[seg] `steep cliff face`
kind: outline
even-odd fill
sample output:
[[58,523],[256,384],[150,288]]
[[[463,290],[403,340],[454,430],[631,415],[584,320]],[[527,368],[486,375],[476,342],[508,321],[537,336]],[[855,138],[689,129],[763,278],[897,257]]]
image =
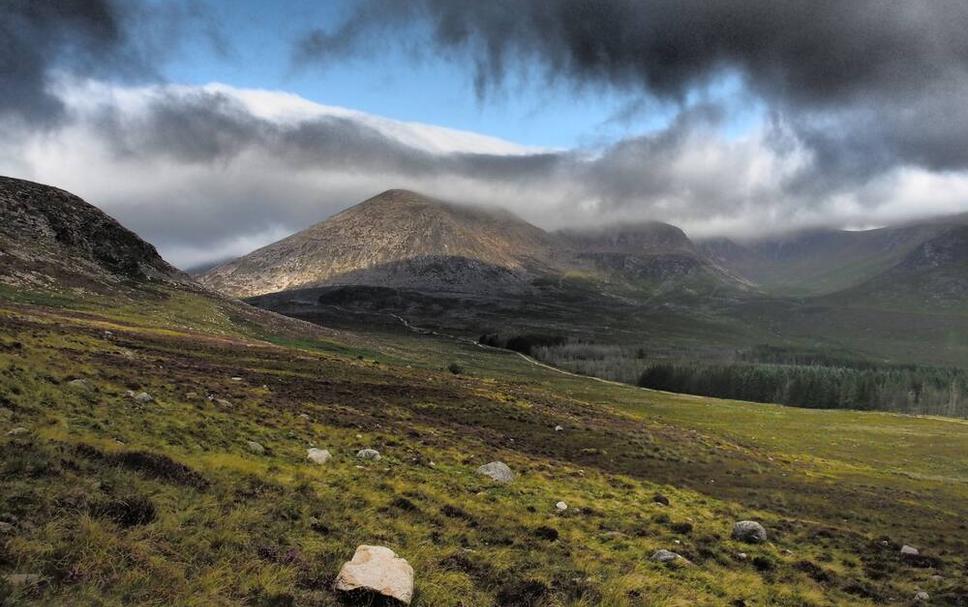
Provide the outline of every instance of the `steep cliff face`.
[[0,271],[0,281],[13,286],[43,285],[58,282],[65,284],[90,283],[110,284],[125,281],[186,281],[188,277],[164,261],[152,245],[144,241],[106,214],[78,197],[56,188],[18,179],[0,177]]
[[554,237],[505,211],[482,209],[451,204],[404,190],[390,190],[363,202],[301,232],[202,274],[197,278],[205,285],[236,296],[245,297],[290,289],[343,284],[381,285],[433,290],[475,290],[495,288],[526,288],[530,280],[553,269],[556,255]]

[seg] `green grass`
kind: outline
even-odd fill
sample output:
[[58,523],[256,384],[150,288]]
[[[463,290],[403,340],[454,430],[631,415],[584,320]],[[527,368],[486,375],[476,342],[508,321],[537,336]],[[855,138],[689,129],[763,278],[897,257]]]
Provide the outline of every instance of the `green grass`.
[[[860,605],[909,600],[920,587],[948,605],[967,591],[968,535],[963,518],[968,497],[968,425],[950,420],[807,410],[670,395],[579,378],[532,366],[517,356],[442,339],[387,333],[318,332],[254,316],[230,304],[191,293],[164,293],[143,301],[88,298],[6,301],[0,308],[0,515],[16,516],[14,530],[0,537],[0,574],[37,573],[47,580],[38,588],[0,587],[9,604],[334,605],[340,600],[330,588],[340,566],[360,543],[385,544],[410,562],[416,571],[415,606],[490,605],[519,594],[528,581],[542,592],[534,605],[563,606],[782,605]],[[746,547],[728,538],[733,520],[760,519],[772,533],[767,545]],[[477,466],[497,458],[520,475],[510,486],[492,485],[473,472]],[[916,545],[932,559],[924,569],[899,561],[899,543]],[[647,557],[661,547],[688,556],[692,566],[661,566]],[[305,458],[309,445],[329,449],[336,457],[325,467]],[[361,463],[353,454],[361,447],[377,447],[385,458]],[[125,391],[148,391],[156,402],[139,405]],[[267,453],[257,456],[246,449],[248,439],[262,443]],[[670,507],[651,501],[656,491],[670,497]],[[9,437],[5,429],[21,426],[29,432]],[[554,511],[559,499],[570,504],[565,514]],[[453,362],[464,368],[459,376],[445,370]],[[86,387],[67,383],[83,377]]]

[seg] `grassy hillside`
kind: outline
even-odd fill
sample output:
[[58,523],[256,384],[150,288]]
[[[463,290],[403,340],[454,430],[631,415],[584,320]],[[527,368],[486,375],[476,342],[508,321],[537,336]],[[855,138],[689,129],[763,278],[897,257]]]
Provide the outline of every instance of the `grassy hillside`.
[[[311,330],[193,292],[160,291],[145,298],[0,293],[0,521],[0,575],[37,574],[38,585],[0,584],[6,604],[273,605],[333,605],[332,580],[359,543],[386,544],[416,569],[416,606],[479,605],[856,605],[907,602],[922,588],[940,605],[965,604],[968,543],[964,505],[968,496],[968,424],[949,420],[807,410],[676,396],[570,376],[532,365],[516,355],[430,337]],[[728,538],[734,520],[761,520],[770,533],[770,543],[750,546]],[[510,486],[492,485],[473,471],[490,460],[505,460],[519,476]],[[692,564],[663,565],[648,559],[657,548],[675,550]],[[335,458],[323,467],[305,459],[308,446],[330,449]],[[902,562],[898,552],[902,542],[921,548],[923,558]],[[363,446],[379,449],[384,458],[376,462],[355,459]],[[152,402],[137,402],[126,391],[150,393]],[[669,497],[668,507],[652,500],[657,492]],[[456,375],[444,369],[453,362],[464,370]]]

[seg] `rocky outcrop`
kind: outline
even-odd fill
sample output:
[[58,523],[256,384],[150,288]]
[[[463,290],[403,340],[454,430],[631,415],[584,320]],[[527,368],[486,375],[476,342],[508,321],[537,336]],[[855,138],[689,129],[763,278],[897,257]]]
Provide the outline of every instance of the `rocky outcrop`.
[[17,286],[38,286],[57,283],[79,284],[156,280],[175,282],[188,282],[188,277],[164,261],[154,247],[97,208],[64,190],[27,181],[0,176],[0,263],[0,281]]

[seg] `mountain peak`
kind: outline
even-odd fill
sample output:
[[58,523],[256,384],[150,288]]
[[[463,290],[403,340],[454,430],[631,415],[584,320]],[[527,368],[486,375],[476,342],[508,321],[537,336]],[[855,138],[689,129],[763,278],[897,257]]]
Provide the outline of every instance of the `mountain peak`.
[[239,259],[206,272],[198,277],[203,284],[237,296],[244,297],[285,290],[339,284],[359,284],[462,291],[497,287],[526,288],[533,276],[549,265],[552,238],[543,231],[505,211],[455,204],[403,189],[391,189],[370,198],[300,232]]

